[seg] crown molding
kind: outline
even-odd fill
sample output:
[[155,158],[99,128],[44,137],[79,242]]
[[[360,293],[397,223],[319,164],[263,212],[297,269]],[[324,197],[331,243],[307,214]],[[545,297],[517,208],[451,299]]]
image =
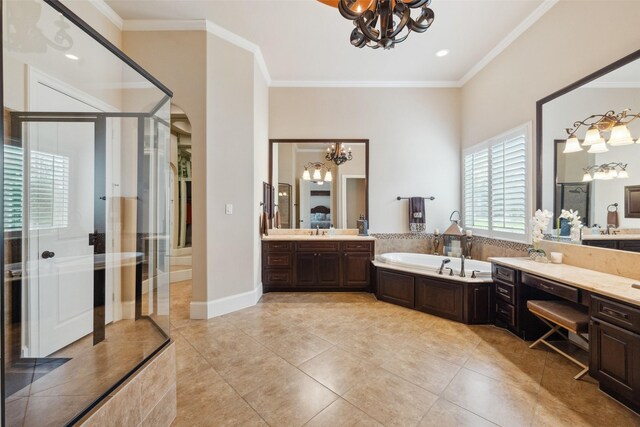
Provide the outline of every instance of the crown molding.
[[[255,60],[269,87],[284,88],[461,88],[490,63],[554,6],[560,0],[545,0],[541,4],[477,63],[458,81],[318,81],[272,80],[267,66],[259,46],[252,42],[208,20],[125,20],[121,28],[125,31],[206,31],[254,54]],[[102,0],[90,0],[97,4],[101,3],[112,12],[115,16],[120,17]]]
[[123,30],[126,31],[205,31],[222,39],[234,45],[252,53],[256,62],[268,85],[270,86],[272,82],[270,74],[262,53],[259,46],[240,36],[208,20],[125,20]]
[[119,30],[123,31],[124,20],[103,0],[89,0],[94,7],[115,25]]
[[460,88],[460,82],[454,81],[289,81],[277,80],[272,82],[271,87],[282,88]]
[[464,86],[468,82],[483,69],[494,59],[499,55],[536,22],[554,6],[560,1],[558,0],[544,0],[544,2],[539,6],[528,16],[502,40],[484,57],[465,74],[459,81],[460,87]]
[[586,84],[582,86],[582,88],[605,89],[635,89],[640,88],[640,82],[637,81],[633,82],[598,82],[597,80]]

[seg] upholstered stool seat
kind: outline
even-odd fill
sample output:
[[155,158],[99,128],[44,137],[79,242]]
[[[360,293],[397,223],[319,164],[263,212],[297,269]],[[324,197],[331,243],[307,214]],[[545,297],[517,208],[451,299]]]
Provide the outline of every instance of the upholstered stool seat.
[[573,362],[584,369],[573,378],[579,379],[588,372],[588,367],[584,364],[546,340],[550,336],[556,333],[561,335],[568,340],[568,336],[562,334],[561,329],[565,329],[576,334],[577,337],[588,345],[588,340],[581,334],[588,333],[589,319],[587,308],[568,301],[557,301],[531,300],[526,302],[528,310],[552,328],[552,329],[528,347],[532,348],[540,343],[544,344]]

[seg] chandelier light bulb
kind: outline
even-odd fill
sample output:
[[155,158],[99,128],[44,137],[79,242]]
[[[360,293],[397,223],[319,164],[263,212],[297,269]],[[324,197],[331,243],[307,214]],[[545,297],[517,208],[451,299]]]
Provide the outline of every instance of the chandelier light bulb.
[[634,143],[629,130],[625,124],[618,124],[611,129],[611,135],[607,143],[612,146],[620,146],[629,145]]
[[588,153],[594,154],[603,153],[609,151],[609,150],[604,139],[600,137],[600,141],[591,145],[589,151],[588,149]]
[[303,180],[309,181],[311,179],[310,174],[307,168],[306,167],[303,173],[303,177],[302,175]]
[[588,130],[586,133],[584,143],[583,141],[583,146],[592,146],[590,145],[598,144],[602,138],[600,132],[600,130],[594,125],[592,125]]
[[326,174],[325,175],[324,181],[328,182],[332,182],[332,175],[331,170],[327,170]]
[[578,138],[573,134],[569,136],[569,137],[566,141],[565,149],[564,149],[563,153],[567,154],[570,153],[578,152],[583,150],[581,146],[580,145]]

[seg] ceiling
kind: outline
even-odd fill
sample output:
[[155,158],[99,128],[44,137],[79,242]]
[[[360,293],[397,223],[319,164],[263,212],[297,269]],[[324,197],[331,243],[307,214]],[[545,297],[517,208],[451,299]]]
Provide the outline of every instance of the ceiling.
[[[455,86],[463,83],[555,4],[555,0],[434,0],[431,5],[436,17],[433,26],[424,34],[412,33],[408,39],[391,50],[358,49],[350,45],[349,37],[353,24],[342,17],[336,9],[312,0],[106,0],[107,4],[126,21],[135,20],[208,20],[259,46],[274,85],[297,86],[349,85],[353,83],[376,85]],[[435,52],[447,48],[451,53],[443,58],[436,57]]]

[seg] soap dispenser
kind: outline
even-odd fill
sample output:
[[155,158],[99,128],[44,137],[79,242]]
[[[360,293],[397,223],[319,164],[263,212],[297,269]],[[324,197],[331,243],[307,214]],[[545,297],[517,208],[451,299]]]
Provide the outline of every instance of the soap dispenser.
[[361,214],[359,220],[357,220],[358,235],[361,236],[368,236],[368,221],[365,219],[364,214]]

